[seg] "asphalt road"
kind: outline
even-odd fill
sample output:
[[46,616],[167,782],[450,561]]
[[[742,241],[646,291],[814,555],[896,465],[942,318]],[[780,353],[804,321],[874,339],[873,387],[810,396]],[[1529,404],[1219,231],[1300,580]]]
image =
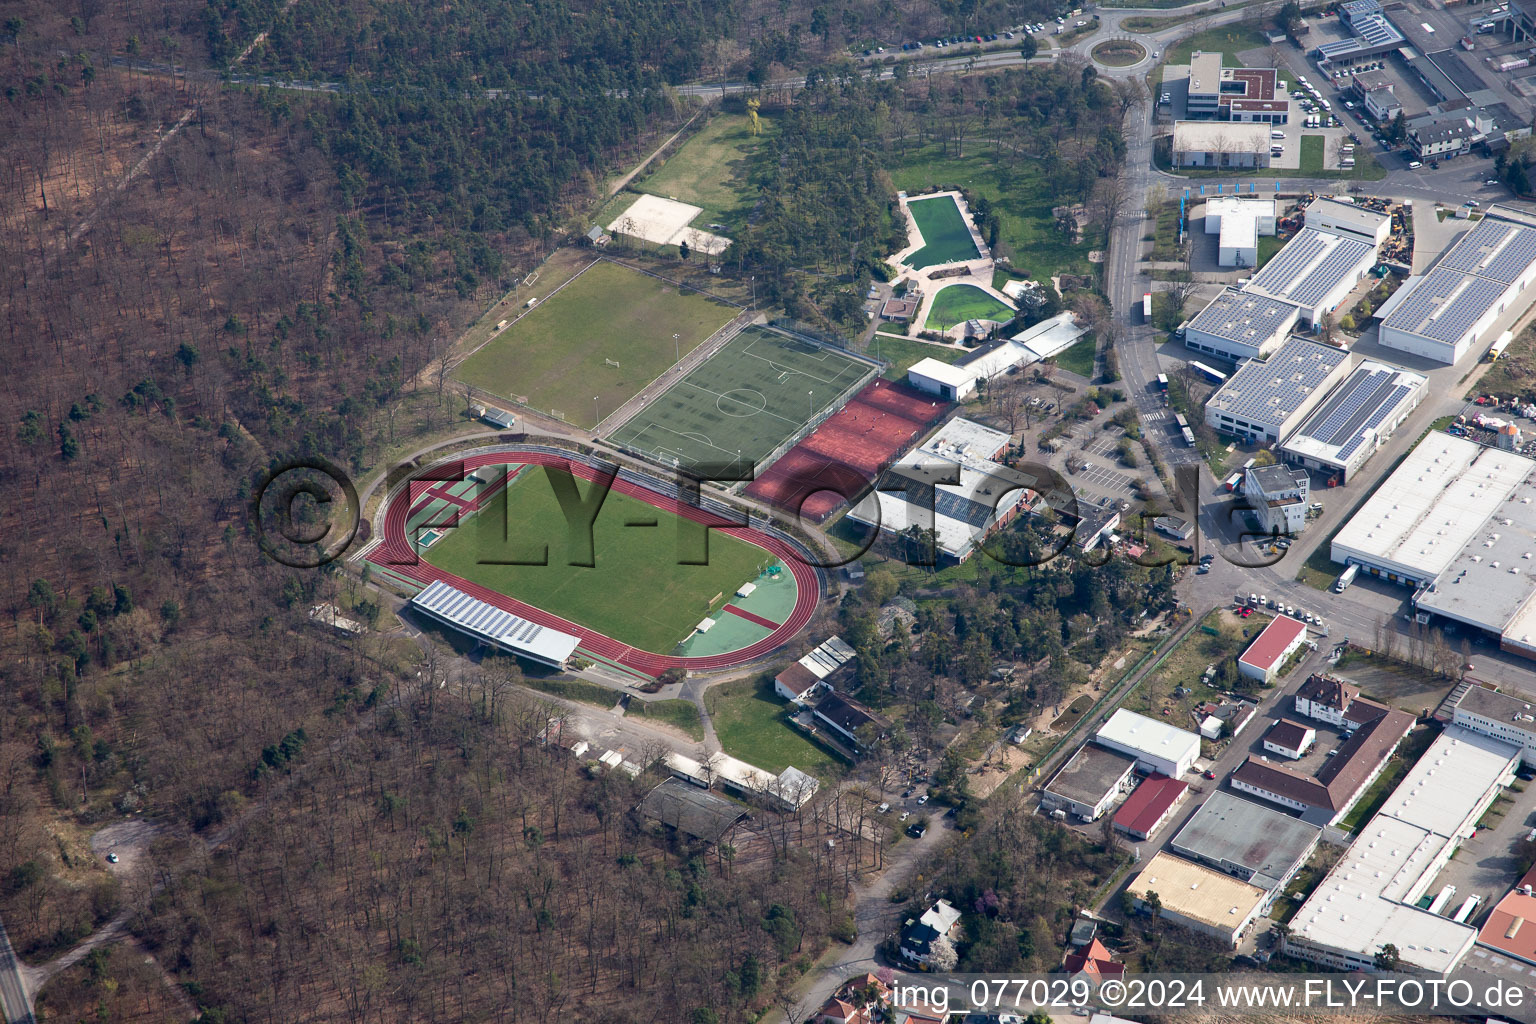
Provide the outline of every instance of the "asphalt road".
[[0,1009],[7,1024],[34,1024],[35,1020],[32,1010],[27,982],[23,976],[24,967],[16,956],[4,928],[0,924]]

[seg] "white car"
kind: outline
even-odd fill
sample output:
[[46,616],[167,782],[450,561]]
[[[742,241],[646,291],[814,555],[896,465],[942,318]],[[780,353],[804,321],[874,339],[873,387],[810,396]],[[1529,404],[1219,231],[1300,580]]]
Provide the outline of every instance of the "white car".
[[910,812],[903,811],[899,817],[899,822],[903,822],[907,821],[911,817]]
[[887,802],[883,802],[877,806],[877,813],[886,814],[890,809],[890,804]]
[[1495,186],[1501,183],[1497,179],[1491,178],[1484,181],[1485,186]]
[[120,858],[116,853],[110,853],[105,857],[109,863],[115,864],[119,862]]

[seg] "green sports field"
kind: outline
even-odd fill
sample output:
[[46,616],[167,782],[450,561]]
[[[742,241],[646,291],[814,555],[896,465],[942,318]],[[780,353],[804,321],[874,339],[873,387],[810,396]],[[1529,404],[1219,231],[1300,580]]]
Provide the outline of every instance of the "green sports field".
[[730,228],[742,223],[756,202],[757,194],[751,180],[752,167],[773,129],[772,118],[761,117],[764,134],[751,135],[749,118],[744,115],[718,113],[650,175],[632,184],[632,189],[697,205],[704,211],[693,223],[693,227],[707,229],[711,222],[723,222]]
[[712,463],[754,465],[870,372],[870,366],[840,352],[815,346],[768,328],[751,325],[611,434],[609,441],[686,467]]
[[1012,319],[1015,313],[1013,309],[981,289],[969,284],[959,284],[946,287],[936,293],[927,317],[926,328],[944,330],[970,319],[987,319],[1002,322]]
[[572,424],[591,428],[730,320],[739,309],[611,262],[600,260],[477,351],[458,368],[459,379],[492,394],[522,402],[537,411],[559,415]]
[[947,195],[928,199],[910,200],[907,205],[923,238],[924,245],[904,259],[903,263],[916,269],[977,258],[979,254],[968,227],[953,197]]
[[[480,512],[430,546],[423,556],[428,563],[652,653],[669,654],[705,615],[718,610],[742,583],[750,581],[775,558],[761,548],[702,527],[638,500],[610,490],[593,522],[593,566],[570,566],[573,551],[568,545],[566,520],[549,477],[562,471],[530,466]],[[691,553],[707,533],[707,565],[680,565],[679,542]],[[484,564],[539,559],[547,544],[548,565]],[[578,479],[574,482],[583,500],[591,494],[592,483]]]

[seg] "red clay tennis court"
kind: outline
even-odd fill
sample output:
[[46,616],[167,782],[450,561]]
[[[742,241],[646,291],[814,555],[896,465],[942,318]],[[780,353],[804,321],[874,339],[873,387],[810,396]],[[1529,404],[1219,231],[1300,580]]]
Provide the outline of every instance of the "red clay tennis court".
[[847,499],[854,498],[871,484],[880,471],[912,447],[933,423],[944,417],[950,406],[903,384],[876,379],[747,487],[747,494],[820,523]]

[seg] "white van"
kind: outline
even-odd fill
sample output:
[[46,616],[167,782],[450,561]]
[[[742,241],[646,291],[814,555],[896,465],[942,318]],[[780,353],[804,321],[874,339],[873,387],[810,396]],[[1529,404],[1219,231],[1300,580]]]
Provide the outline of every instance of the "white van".
[[1325,111],[1331,111],[1331,102],[1326,99],[1322,99],[1320,103],[1322,107]]
[[1280,130],[1271,130],[1271,136],[1272,140],[1283,141],[1286,137],[1285,132]]

